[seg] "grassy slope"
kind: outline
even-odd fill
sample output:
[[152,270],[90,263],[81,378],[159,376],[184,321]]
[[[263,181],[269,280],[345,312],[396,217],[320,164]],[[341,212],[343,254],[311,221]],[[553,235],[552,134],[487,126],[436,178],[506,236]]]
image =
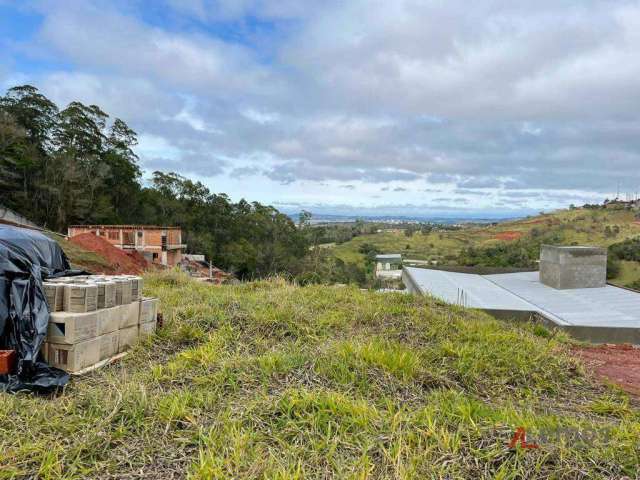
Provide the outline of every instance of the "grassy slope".
[[621,273],[611,282],[613,283],[624,286],[629,284],[640,279],[640,262],[628,261],[621,261]]
[[[180,477],[188,471],[192,478],[588,478],[635,477],[640,453],[640,413],[622,393],[590,383],[576,362],[563,353],[562,339],[549,339],[541,327],[521,329],[497,322],[484,315],[444,306],[427,298],[398,294],[380,294],[349,288],[315,286],[298,288],[277,280],[216,288],[167,273],[148,277],[144,293],[160,296],[166,325],[152,342],[140,346],[123,362],[74,381],[62,397],[52,400],[23,396],[0,396],[0,478],[34,474],[43,478]],[[516,426],[526,426],[531,440],[564,428],[571,432],[591,430],[599,432],[591,440],[571,444],[547,438],[537,450],[510,451],[505,445]]]
[[[634,213],[623,210],[566,210],[515,221],[502,223],[496,226],[466,228],[458,231],[434,232],[423,236],[419,231],[409,238],[402,233],[384,233],[360,236],[334,248],[335,255],[347,262],[364,263],[364,256],[357,251],[363,243],[370,243],[387,253],[401,252],[405,258],[435,260],[448,265],[454,261],[461,249],[471,246],[480,247],[500,242],[495,235],[505,232],[516,231],[528,236],[534,228],[543,233],[558,231],[562,231],[568,244],[574,243],[606,246],[640,234],[640,224],[634,222]],[[628,264],[623,271],[624,279],[620,284],[628,283],[628,279],[634,280],[640,278],[640,269]],[[620,227],[620,233],[615,237],[607,238],[604,234],[605,226],[616,226]]]

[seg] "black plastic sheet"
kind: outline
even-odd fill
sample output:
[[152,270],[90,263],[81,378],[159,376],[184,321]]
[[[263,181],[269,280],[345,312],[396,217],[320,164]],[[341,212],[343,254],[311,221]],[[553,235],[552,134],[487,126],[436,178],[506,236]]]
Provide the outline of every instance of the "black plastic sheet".
[[44,393],[54,391],[64,386],[69,380],[68,374],[61,370],[51,367],[44,361],[41,351],[47,332],[49,317],[49,311],[42,281],[47,278],[76,273],[71,271],[67,257],[56,242],[38,231],[8,226],[0,224],[0,348],[17,350],[17,368],[13,375],[0,375],[0,390],[15,392],[24,390]]

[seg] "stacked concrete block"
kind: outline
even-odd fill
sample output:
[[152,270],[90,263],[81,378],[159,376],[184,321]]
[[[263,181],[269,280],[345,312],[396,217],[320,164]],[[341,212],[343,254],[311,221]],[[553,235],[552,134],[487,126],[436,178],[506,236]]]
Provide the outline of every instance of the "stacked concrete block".
[[142,277],[134,277],[132,280],[132,296],[134,300],[141,300],[142,298],[143,286],[144,282]]
[[97,308],[97,304],[98,290],[96,284],[82,283],[71,283],[69,284],[64,284],[64,299],[63,301],[64,311],[68,312],[81,313],[95,311]]
[[116,285],[116,305],[123,305],[131,303],[132,299],[131,293],[132,287],[132,283],[129,278],[115,277],[114,281]]
[[108,308],[112,307],[116,305],[116,282],[104,279],[97,279],[93,282],[97,287],[98,294],[97,299],[97,308],[101,309],[104,308]]
[[122,328],[120,330],[119,348],[119,352],[123,352],[129,349],[136,344],[139,338],[139,329],[137,323],[136,325]]
[[139,325],[139,337],[144,338],[152,335],[155,333],[157,325],[158,299],[156,298],[149,298],[145,297],[140,300]]
[[69,344],[74,344],[98,336],[98,313],[96,311],[83,313],[71,312],[52,312],[50,315],[47,340],[52,343]]
[[59,344],[49,342],[45,344],[45,355],[48,363],[53,366],[74,373],[100,362],[101,342],[100,337],[96,337],[85,341],[74,344]]
[[157,298],[143,297],[140,303],[140,311],[139,315],[140,323],[145,323],[156,322],[157,317],[159,300]]
[[120,329],[120,317],[122,313],[120,307],[112,307],[110,308],[101,309],[97,311],[97,334],[102,335],[114,332],[118,332]]
[[116,307],[119,309],[120,329],[138,325],[139,321],[139,301],[119,306]]
[[155,332],[158,303],[158,299],[142,298],[142,278],[134,276],[119,276],[91,275],[48,279],[45,283],[45,292],[50,309],[50,321],[47,336],[43,350],[46,360],[52,365],[72,373],[76,373],[127,350],[137,342],[141,335],[146,336]]
[[114,332],[108,333],[98,338],[101,338],[99,349],[100,347],[100,360],[104,360],[112,357],[119,353],[119,346],[120,334],[119,330]]
[[64,288],[61,283],[53,282],[43,282],[44,290],[47,301],[50,311],[63,311],[64,293]]

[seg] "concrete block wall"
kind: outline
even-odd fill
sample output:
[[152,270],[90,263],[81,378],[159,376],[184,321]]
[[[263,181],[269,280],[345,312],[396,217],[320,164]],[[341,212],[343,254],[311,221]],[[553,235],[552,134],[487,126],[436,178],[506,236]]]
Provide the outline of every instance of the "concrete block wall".
[[606,286],[606,276],[607,254],[606,249],[599,247],[569,246],[562,246],[542,245],[540,256],[540,282],[555,289],[601,288]]

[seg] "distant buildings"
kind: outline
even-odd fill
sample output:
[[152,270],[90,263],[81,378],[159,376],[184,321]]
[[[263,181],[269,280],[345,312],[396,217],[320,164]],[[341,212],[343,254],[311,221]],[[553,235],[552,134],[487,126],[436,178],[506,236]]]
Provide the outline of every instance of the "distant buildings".
[[172,267],[179,264],[182,259],[182,254],[186,247],[182,242],[181,231],[180,227],[174,227],[139,225],[73,225],[68,228],[69,237],[87,233],[91,233],[105,240],[116,247],[125,250],[135,250],[141,253],[148,262]]
[[402,275],[402,258],[401,254],[380,254],[375,257],[376,265],[375,274],[376,278],[385,279],[400,279]]
[[206,261],[205,255],[199,254],[183,254],[180,264],[182,270],[186,272],[192,277],[198,280],[218,284],[229,281],[233,279],[232,275],[212,265],[210,262]]
[[603,204],[604,208],[611,209],[636,209],[640,208],[640,199],[622,200],[617,198],[612,200],[606,200]]

